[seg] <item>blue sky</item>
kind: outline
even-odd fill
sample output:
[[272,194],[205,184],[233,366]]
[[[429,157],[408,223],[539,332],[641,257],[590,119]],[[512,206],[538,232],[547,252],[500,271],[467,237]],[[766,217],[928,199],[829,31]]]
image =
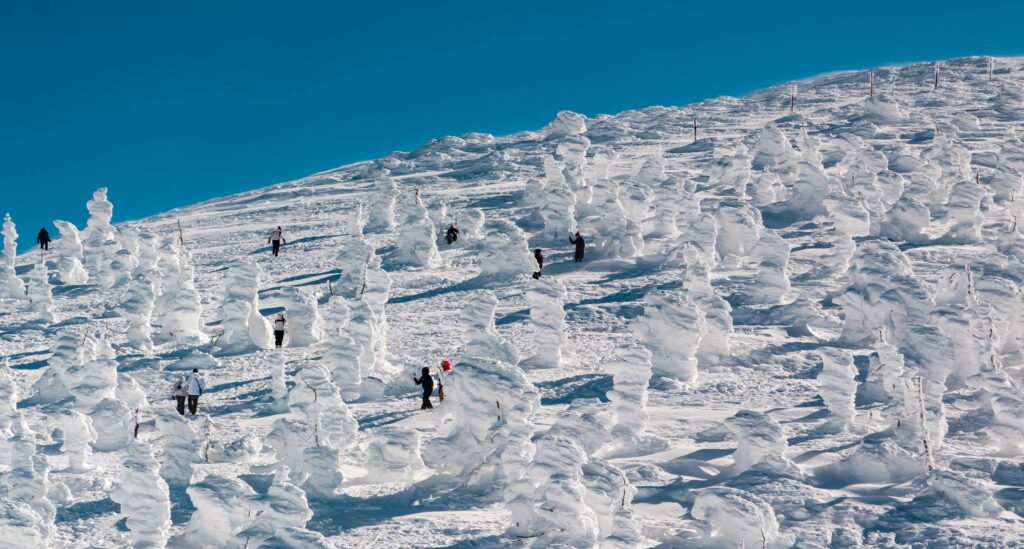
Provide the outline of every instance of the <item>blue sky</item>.
[[656,1],[378,2],[302,1],[140,2],[3,0],[0,9],[0,212],[10,211],[29,242],[42,225],[57,217],[84,224],[86,201],[95,187],[110,186],[116,220],[134,219],[201,200],[258,187],[416,146],[438,136],[476,131],[504,134],[541,127],[563,108],[591,115],[659,104],[684,104],[717,95],[740,95],[765,86],[829,71],[968,55],[1024,54],[1019,24],[1024,18],[1024,2],[872,2],[720,2]]

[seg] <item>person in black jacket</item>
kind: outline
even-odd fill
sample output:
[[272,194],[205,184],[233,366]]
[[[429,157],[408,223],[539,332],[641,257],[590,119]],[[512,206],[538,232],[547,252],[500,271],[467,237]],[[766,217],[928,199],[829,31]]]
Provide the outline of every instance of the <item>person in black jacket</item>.
[[544,257],[541,249],[539,248],[534,250],[534,257],[538,264],[538,271],[534,272],[532,276],[535,280],[540,278],[544,262]]
[[433,394],[434,382],[428,366],[422,369],[422,376],[418,379],[413,375],[414,382],[418,385],[422,385],[423,391],[421,410],[432,409],[433,407],[429,397]]
[[50,235],[49,234],[45,227],[39,231],[37,238],[37,242],[40,246],[40,250],[48,250],[48,246],[51,241]]
[[447,230],[445,239],[446,239],[447,244],[451,245],[453,242],[457,241],[459,232],[455,225],[451,224]]
[[575,245],[575,253],[574,257],[576,262],[582,262],[584,257],[585,241],[578,231],[575,234],[575,238],[570,237],[570,243]]

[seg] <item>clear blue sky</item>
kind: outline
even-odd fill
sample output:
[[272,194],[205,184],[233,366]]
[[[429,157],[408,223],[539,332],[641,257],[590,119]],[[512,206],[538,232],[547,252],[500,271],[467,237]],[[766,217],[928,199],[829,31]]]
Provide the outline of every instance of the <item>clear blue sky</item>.
[[504,134],[541,127],[563,108],[591,115],[659,104],[684,104],[715,95],[739,95],[769,85],[835,70],[967,55],[1010,55],[1022,53],[1024,2],[894,1],[818,2],[604,1],[429,1],[403,2],[280,1],[144,2],[2,0],[0,10],[0,212],[10,211],[29,242],[42,225],[57,217],[85,223],[85,203],[94,187],[110,186],[116,220],[138,218],[197,201],[262,186],[345,164],[415,147],[434,137],[476,131]]

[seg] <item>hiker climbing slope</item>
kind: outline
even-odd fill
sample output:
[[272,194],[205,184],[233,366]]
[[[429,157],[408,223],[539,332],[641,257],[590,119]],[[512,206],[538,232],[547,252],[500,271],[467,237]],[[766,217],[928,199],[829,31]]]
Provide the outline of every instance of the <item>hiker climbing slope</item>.
[[268,243],[272,245],[272,255],[276,258],[278,255],[280,250],[280,246],[286,242],[283,236],[283,231],[281,226],[277,226],[272,232],[268,239]]
[[52,241],[50,236],[48,232],[45,227],[39,231],[37,238],[37,242],[40,246],[40,249],[45,251],[48,250],[49,243]]
[[459,230],[452,223],[447,230],[445,238],[447,244],[451,245],[454,242],[458,240]]

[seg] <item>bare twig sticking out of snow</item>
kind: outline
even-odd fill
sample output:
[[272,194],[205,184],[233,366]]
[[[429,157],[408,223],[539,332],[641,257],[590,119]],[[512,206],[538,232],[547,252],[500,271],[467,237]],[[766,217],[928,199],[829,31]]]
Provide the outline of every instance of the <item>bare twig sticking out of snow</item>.
[[182,249],[185,249],[185,241],[183,235],[183,231],[181,223],[180,218],[176,220],[177,222],[178,232],[179,244],[181,245]]
[[925,406],[923,400],[922,378],[918,376],[913,379],[917,390],[919,409],[919,414],[924,436],[922,440],[923,444],[927,467],[930,472],[934,470],[934,464],[928,441],[930,437],[929,428],[926,421],[925,414]]

